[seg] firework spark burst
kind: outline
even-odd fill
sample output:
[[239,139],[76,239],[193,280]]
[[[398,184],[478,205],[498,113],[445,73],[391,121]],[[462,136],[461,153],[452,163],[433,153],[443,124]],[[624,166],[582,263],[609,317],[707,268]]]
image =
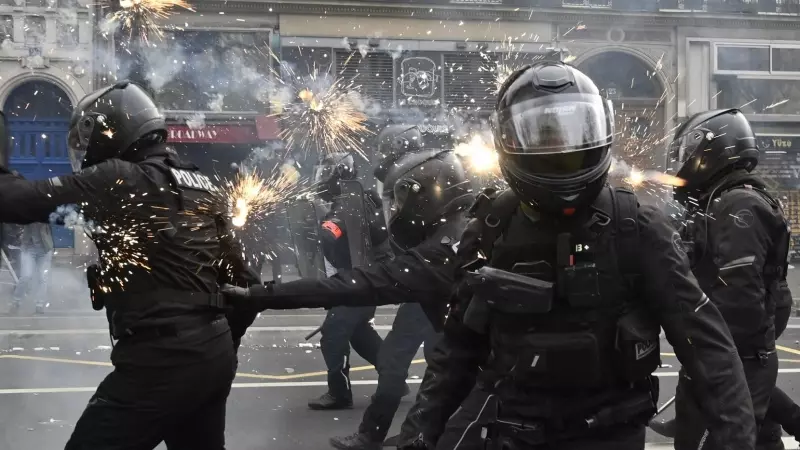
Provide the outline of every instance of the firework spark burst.
[[272,176],[264,179],[257,171],[241,171],[234,180],[225,182],[216,195],[217,201],[222,204],[232,223],[235,227],[240,228],[246,224],[249,218],[256,217],[262,217],[274,211],[284,202],[292,196],[299,193],[297,182],[297,178],[290,173],[282,171],[273,172]]
[[276,72],[276,79],[288,93],[280,96],[292,104],[283,104],[283,100],[270,95],[271,106],[279,112],[275,114],[281,126],[280,138],[286,143],[287,149],[299,149],[306,152],[314,147],[324,154],[354,152],[366,158],[361,148],[364,137],[373,133],[366,127],[367,117],[359,106],[361,102],[360,85],[355,84],[355,79],[347,80],[322,71],[314,66],[308,75],[297,75],[287,64],[282,64],[275,54],[270,51],[270,55],[277,61],[288,76],[282,77]]
[[456,154],[465,158],[469,170],[478,174],[499,173],[498,155],[494,147],[491,143],[491,138],[480,133],[472,134],[466,141],[456,145],[454,151]]
[[159,39],[163,39],[163,34],[156,21],[165,19],[172,15],[174,8],[181,8],[194,12],[190,4],[184,0],[121,0],[120,5],[121,9],[115,11],[109,19],[109,22],[118,22],[124,29],[128,30],[128,36],[130,39],[135,31],[146,43],[149,39],[149,36],[155,36]]

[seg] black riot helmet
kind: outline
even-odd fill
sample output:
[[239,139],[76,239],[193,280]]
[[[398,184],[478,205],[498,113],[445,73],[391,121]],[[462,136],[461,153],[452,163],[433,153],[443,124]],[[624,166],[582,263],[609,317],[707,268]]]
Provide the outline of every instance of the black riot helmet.
[[758,163],[759,153],[755,137],[749,122],[738,109],[728,109],[703,112],[690,117],[678,130],[669,148],[670,165],[675,176],[685,181],[683,186],[674,188],[675,199],[685,205],[690,195],[698,196],[726,174],[735,169],[753,170]]
[[459,159],[452,151],[431,150],[405,154],[395,161],[384,178],[383,201],[384,208],[388,210],[388,224],[393,242],[402,249],[409,249],[419,244],[452,215],[469,207],[473,199],[468,179]]
[[383,179],[393,164],[404,154],[421,151],[424,145],[422,135],[419,129],[416,125],[412,126],[401,124],[392,124],[385,127],[378,135],[378,153],[380,154],[381,160],[374,170],[374,174],[375,178],[383,183]]
[[322,163],[315,168],[314,182],[319,191],[319,196],[324,200],[330,202],[336,197],[341,195],[341,189],[338,181],[355,180],[357,175],[354,158],[350,153],[340,153],[326,156]]
[[562,62],[542,61],[518,70],[508,78],[500,89],[492,123],[496,149],[499,153],[499,162],[504,178],[521,201],[542,212],[561,215],[572,215],[576,210],[590,205],[604,187],[611,162],[610,150],[614,132],[613,109],[610,102],[602,97],[593,81],[577,69]]
[[167,141],[167,127],[164,118],[149,95],[139,86],[128,81],[123,81],[91,93],[79,101],[72,114],[68,139],[68,143],[73,170],[77,171],[112,158],[125,159],[131,149],[142,140],[154,143]]

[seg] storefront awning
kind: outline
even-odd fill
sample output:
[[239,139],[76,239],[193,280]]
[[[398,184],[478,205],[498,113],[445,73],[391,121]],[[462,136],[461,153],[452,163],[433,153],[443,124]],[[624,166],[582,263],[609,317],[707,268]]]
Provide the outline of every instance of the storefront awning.
[[204,143],[227,144],[258,144],[266,141],[279,139],[276,118],[268,116],[259,116],[252,123],[236,124],[207,124],[200,128],[191,128],[186,125],[168,124],[168,141],[175,143]]

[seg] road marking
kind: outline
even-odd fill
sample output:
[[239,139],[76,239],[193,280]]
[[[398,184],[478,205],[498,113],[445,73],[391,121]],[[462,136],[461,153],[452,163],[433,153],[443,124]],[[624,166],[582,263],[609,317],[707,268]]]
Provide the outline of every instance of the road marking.
[[[85,365],[109,367],[114,366],[109,362],[61,358],[42,357],[23,355],[0,355],[0,359],[12,359],[60,363],[80,365]],[[322,376],[326,376],[328,371],[317,371],[315,372],[307,372],[295,374],[281,375],[256,374],[250,373],[236,373],[237,377],[261,379],[288,380]],[[350,372],[373,370],[375,366],[366,365],[365,366],[351,367]],[[423,359],[412,360],[412,364],[420,364],[426,361]]]
[[776,345],[776,349],[780,350],[797,355],[800,355],[800,350],[798,350],[783,346],[779,345]]
[[[108,336],[110,330],[106,329],[59,329],[57,330],[0,330],[0,336],[19,335],[46,336],[44,335],[90,335],[99,334]],[[262,327],[249,327],[247,333],[256,332],[305,332],[318,330],[319,326],[266,326]],[[381,331],[387,331],[391,330],[391,325],[376,325],[374,328]]]
[[[295,387],[322,387],[327,386],[327,381],[277,381],[273,382],[239,383],[232,383],[233,389],[250,388],[272,388]],[[94,392],[97,387],[64,387],[60,388],[33,388],[11,389],[0,389],[0,395],[23,394],[64,393],[73,393]],[[355,385],[372,386],[377,385],[378,380],[352,380],[351,384]],[[654,374],[659,377],[677,377],[679,372],[658,372]],[[800,368],[796,369],[780,369],[778,373],[800,373]],[[409,384],[420,384],[422,380],[418,378],[405,380]]]

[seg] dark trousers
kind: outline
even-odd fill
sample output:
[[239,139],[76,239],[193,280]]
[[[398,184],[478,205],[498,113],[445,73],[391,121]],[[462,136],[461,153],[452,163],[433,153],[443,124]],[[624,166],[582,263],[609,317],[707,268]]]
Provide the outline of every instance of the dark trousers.
[[359,432],[368,434],[373,441],[384,441],[405,392],[409,366],[422,343],[427,358],[439,337],[419,304],[409,303],[400,306],[390,331],[385,338],[378,357],[378,383],[377,388],[359,426]]
[[[676,425],[675,450],[723,450],[710,430],[708,424],[697,403],[697,397],[693,390],[693,385],[681,370],[676,393]],[[766,417],[777,378],[778,364],[777,354],[773,353],[763,366],[758,360],[746,359],[742,361],[753,404],[755,418],[758,428],[762,425]]]
[[800,437],[800,408],[784,391],[777,387],[775,387],[772,392],[767,416],[759,431],[757,448],[772,449],[779,449],[784,447],[778,443],[781,439],[782,433],[782,429],[794,437]]
[[[192,364],[166,367],[131,367],[118,365],[99,385],[78,422],[64,450],[153,450],[161,441],[165,442],[169,450],[225,450],[224,436],[227,399],[235,373],[236,357],[233,348],[228,345],[229,351],[216,357]],[[225,334],[222,338],[229,340],[229,335]]]
[[[509,446],[503,447],[500,443],[505,439],[514,438],[510,435],[488,435],[497,415],[496,397],[476,387],[468,396],[457,411],[447,422],[445,429],[436,446],[436,450],[595,450],[642,450],[645,445],[645,426],[626,424],[591,431],[582,436],[558,441],[554,436],[547,444],[531,445],[523,443],[508,442]],[[495,440],[491,443],[487,442],[486,437]]]
[[334,307],[329,310],[322,327],[321,334],[321,350],[328,369],[328,387],[330,394],[337,398],[346,399],[352,398],[351,386],[349,377],[350,361],[350,346],[364,359],[371,364],[377,367],[379,350],[383,341],[371,323],[376,311],[376,307]]

